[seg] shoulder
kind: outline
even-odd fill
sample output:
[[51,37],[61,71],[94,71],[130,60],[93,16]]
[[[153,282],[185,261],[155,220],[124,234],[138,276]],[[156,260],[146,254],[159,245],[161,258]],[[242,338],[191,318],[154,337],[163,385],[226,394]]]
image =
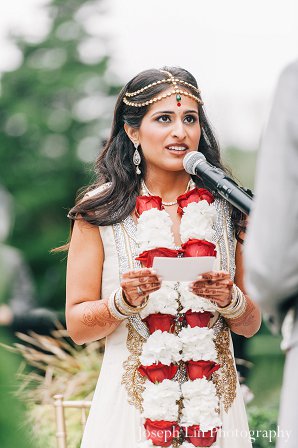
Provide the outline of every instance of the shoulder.
[[[275,93],[275,104],[278,108],[279,120],[280,118],[280,114],[283,110],[287,115],[285,116],[289,119],[294,110],[297,111],[298,82],[298,59],[292,63],[286,66],[280,75],[279,78]],[[296,124],[296,112],[293,116]]]
[[292,78],[293,80],[297,81],[298,71],[298,59],[294,61],[286,66],[281,73],[281,74],[279,79],[282,80],[287,80],[287,81]]

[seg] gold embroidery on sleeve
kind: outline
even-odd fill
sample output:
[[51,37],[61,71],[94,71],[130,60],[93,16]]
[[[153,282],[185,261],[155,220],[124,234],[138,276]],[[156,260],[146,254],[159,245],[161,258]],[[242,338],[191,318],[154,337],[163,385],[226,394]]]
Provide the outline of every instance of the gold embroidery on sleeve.
[[230,337],[229,330],[227,326],[223,330],[218,333],[215,339],[215,344],[217,352],[217,356],[221,367],[218,371],[213,374],[212,379],[215,385],[217,392],[217,394],[223,403],[225,411],[228,412],[228,410],[231,406],[236,396],[237,377],[237,373],[234,364],[234,360],[232,354],[230,350]]
[[137,369],[141,364],[139,358],[141,354],[142,350],[142,346],[145,340],[134,328],[130,322],[127,322],[128,334],[126,344],[130,354],[127,360],[123,362],[124,371],[121,384],[125,386],[128,396],[128,402],[133,405],[141,412],[143,412],[142,401],[143,403],[142,394],[145,388],[144,385],[146,378],[139,373]]

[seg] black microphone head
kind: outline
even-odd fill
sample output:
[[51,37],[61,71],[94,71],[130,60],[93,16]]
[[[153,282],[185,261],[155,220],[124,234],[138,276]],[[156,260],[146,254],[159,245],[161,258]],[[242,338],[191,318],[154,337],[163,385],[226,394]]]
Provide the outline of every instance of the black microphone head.
[[183,160],[183,164],[184,168],[187,173],[195,175],[195,168],[200,161],[205,161],[206,159],[204,155],[200,152],[196,151],[192,151],[188,153],[187,153]]

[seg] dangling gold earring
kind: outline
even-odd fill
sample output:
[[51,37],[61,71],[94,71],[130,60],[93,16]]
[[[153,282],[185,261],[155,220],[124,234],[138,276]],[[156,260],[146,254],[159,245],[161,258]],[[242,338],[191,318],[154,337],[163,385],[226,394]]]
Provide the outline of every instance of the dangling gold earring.
[[141,162],[141,156],[138,150],[139,144],[136,142],[132,143],[134,144],[135,150],[133,156],[133,162],[136,167],[136,174],[139,175],[141,174],[141,170],[140,170],[139,166]]

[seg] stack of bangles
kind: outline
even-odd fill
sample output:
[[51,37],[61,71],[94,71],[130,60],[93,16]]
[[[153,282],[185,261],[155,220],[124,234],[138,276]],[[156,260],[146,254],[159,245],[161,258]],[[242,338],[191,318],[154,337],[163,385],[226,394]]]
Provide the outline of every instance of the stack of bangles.
[[232,297],[231,301],[227,306],[223,307],[216,306],[217,311],[225,318],[228,319],[236,319],[240,317],[245,313],[247,305],[247,302],[244,293],[240,290],[241,289],[234,284],[233,283],[232,293]]
[[140,312],[147,304],[149,296],[146,296],[143,303],[139,306],[134,306],[128,303],[127,299],[126,299],[122,288],[121,287],[114,291],[113,291],[108,300],[108,304],[109,310],[112,316],[119,320],[122,320],[127,318]]

